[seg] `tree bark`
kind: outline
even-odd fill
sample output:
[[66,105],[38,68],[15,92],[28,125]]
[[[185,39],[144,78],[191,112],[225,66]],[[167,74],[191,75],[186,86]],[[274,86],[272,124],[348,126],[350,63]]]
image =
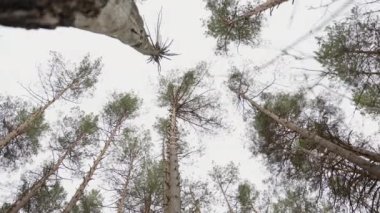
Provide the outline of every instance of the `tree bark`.
[[241,97],[249,102],[253,108],[255,108],[274,120],[281,125],[285,127],[298,133],[302,137],[310,139],[317,143],[323,147],[324,147],[329,151],[347,160],[361,168],[366,171],[372,178],[376,179],[380,179],[380,166],[370,162],[368,160],[364,159],[355,153],[340,146],[305,129],[299,127],[295,124],[290,121],[281,118],[275,114],[268,110],[262,107],[244,94],[240,94],[237,92]]
[[35,120],[44,113],[47,108],[51,106],[54,102],[63,96],[77,81],[78,80],[74,80],[73,82],[55,96],[44,105],[31,114],[25,121],[16,128],[7,134],[4,138],[0,140],[0,150],[2,149],[10,143],[14,139],[18,136],[25,133]]
[[117,211],[118,213],[122,213],[124,212],[126,197],[127,199],[129,183],[131,174],[132,174],[133,166],[133,161],[130,165],[130,169],[128,171],[127,177],[126,177],[124,185],[122,190],[120,194],[120,198],[118,199],[117,206]]
[[230,25],[242,19],[251,17],[252,16],[256,16],[260,14],[266,10],[273,8],[276,6],[278,6],[283,3],[289,0],[267,0],[267,1],[263,3],[256,6],[256,7],[241,15],[236,19],[230,21]]
[[59,157],[57,161],[48,172],[48,173],[45,174],[28,189],[13,203],[8,211],[8,213],[16,213],[28,203],[29,201],[38,191],[46,182],[50,176],[54,174],[59,168],[59,167],[66,158],[69,153],[78,145],[79,145],[85,134],[81,134],[67,149],[64,153],[64,154]]
[[53,29],[59,26],[73,27],[115,38],[128,45],[145,55],[158,55],[159,51],[150,43],[148,36],[144,28],[144,24],[134,0],[42,0],[2,0],[0,3],[0,24],[13,27],[22,27],[28,29],[36,29],[40,28]]
[[84,177],[82,182],[72,197],[69,202],[65,207],[62,213],[69,213],[76,204],[82,197],[84,193],[84,191],[88,184],[91,180],[97,168],[107,151],[111,145],[112,142],[124,119],[121,119],[117,124],[110,134],[109,138],[108,139],[105,143],[101,151],[94,161],[92,166],[91,166],[89,170]]
[[180,176],[179,171],[178,148],[178,141],[177,116],[176,111],[177,107],[175,103],[173,103],[171,109],[170,124],[169,131],[169,135],[167,149],[168,164],[169,170],[168,179],[166,184],[168,188],[166,192],[167,193],[166,197],[168,202],[164,212],[167,213],[180,213],[181,209],[180,190]]

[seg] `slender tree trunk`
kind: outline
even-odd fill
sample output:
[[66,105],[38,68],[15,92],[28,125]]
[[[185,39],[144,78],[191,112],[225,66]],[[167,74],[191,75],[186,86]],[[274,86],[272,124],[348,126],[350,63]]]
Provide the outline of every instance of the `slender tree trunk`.
[[124,212],[126,197],[127,199],[129,183],[133,168],[133,161],[130,165],[130,169],[128,171],[127,177],[126,177],[124,185],[122,190],[120,194],[120,197],[117,203],[117,211],[118,213],[122,213]]
[[323,147],[324,147],[329,151],[347,160],[361,168],[366,171],[367,171],[370,176],[375,179],[380,179],[380,166],[370,162],[357,155],[357,154],[338,145],[309,131],[299,127],[295,124],[290,121],[281,118],[275,114],[268,110],[262,107],[258,104],[249,98],[244,94],[240,94],[241,97],[249,102],[251,106],[255,108],[274,120],[281,125],[285,127],[298,133],[302,137],[310,139],[317,143]]
[[158,55],[159,51],[150,43],[148,36],[144,28],[144,24],[134,0],[42,0],[2,0],[0,3],[0,25],[4,25],[14,27],[21,27],[29,29],[43,28],[52,29],[61,26],[73,27],[115,38],[128,45],[145,55]]
[[104,146],[98,156],[97,156],[89,170],[84,177],[82,182],[72,197],[69,202],[65,207],[62,213],[69,213],[76,204],[82,197],[84,193],[84,191],[88,184],[91,180],[97,168],[107,151],[111,145],[112,141],[113,141],[116,134],[122,123],[122,121],[120,121],[112,131],[108,139],[105,143]]
[[354,53],[361,54],[380,56],[380,50],[354,50],[348,49],[347,51],[350,53]]
[[84,134],[81,134],[67,149],[62,156],[59,157],[57,161],[47,173],[37,181],[27,190],[13,203],[11,207],[8,211],[8,213],[16,213],[28,203],[29,201],[39,190],[45,184],[49,177],[55,173],[59,168],[59,167],[65,159],[70,152],[79,144],[84,136]]
[[176,106],[173,102],[171,110],[170,123],[168,143],[167,148],[168,166],[169,171],[167,183],[168,189],[165,193],[170,193],[166,195],[168,201],[168,205],[166,209],[165,208],[165,213],[180,213],[181,209],[180,190],[180,176],[179,171],[178,148],[178,134],[176,112]]
[[230,204],[230,203],[226,195],[226,192],[224,191],[222,186],[218,183],[218,185],[220,189],[224,199],[226,203],[229,210],[229,212],[227,213],[234,213],[234,212],[231,205]]
[[242,19],[251,17],[252,16],[256,16],[267,10],[276,7],[274,6],[278,6],[283,3],[289,0],[267,0],[267,1],[263,3],[256,6],[256,7],[241,15],[236,19],[235,20],[231,20],[229,24],[233,24],[238,21]]
[[54,102],[63,96],[67,90],[68,90],[75,84],[77,80],[75,80],[63,90],[46,103],[46,104],[38,109],[29,116],[23,123],[18,126],[13,130],[7,134],[4,138],[0,140],[0,150],[4,148],[6,146],[14,139],[18,136],[25,133],[30,127],[35,120],[39,117],[42,116],[46,109],[51,106]]
[[149,197],[146,201],[145,199],[144,205],[144,209],[143,213],[150,213],[151,211],[151,205],[152,201],[150,200],[152,199],[149,195]]
[[162,144],[162,156],[163,162],[162,160],[163,166],[163,178],[164,182],[163,189],[163,206],[164,212],[168,212],[168,208],[169,192],[169,171],[168,160],[165,154],[167,147],[166,149],[165,143],[167,143],[168,139],[167,137],[168,133],[166,134]]

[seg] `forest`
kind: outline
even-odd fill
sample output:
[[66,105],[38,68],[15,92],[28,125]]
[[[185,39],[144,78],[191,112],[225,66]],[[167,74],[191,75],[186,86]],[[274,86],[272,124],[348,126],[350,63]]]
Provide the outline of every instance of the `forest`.
[[116,212],[121,213],[294,213],[315,213],[380,212],[380,0],[318,0],[314,1],[264,0],[203,0],[183,2],[179,1],[127,0],[0,0],[0,213],[49,213],[53,212],[76,213]]

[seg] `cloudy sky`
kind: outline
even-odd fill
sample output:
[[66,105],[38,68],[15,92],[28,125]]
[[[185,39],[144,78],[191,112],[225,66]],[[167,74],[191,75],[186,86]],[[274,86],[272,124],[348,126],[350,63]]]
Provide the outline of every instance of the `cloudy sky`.
[[[214,86],[220,91],[224,120],[230,128],[217,133],[219,134],[206,136],[197,134],[191,136],[190,144],[204,147],[202,156],[197,155],[184,161],[182,167],[184,175],[204,179],[213,164],[223,165],[231,161],[240,165],[241,177],[252,181],[259,187],[263,187],[261,182],[267,174],[259,159],[252,156],[248,150],[249,141],[246,136],[246,129],[239,108],[232,102],[233,97],[228,91],[224,84],[230,66],[234,65],[241,68],[249,69],[271,63],[255,75],[258,88],[275,79],[273,91],[292,91],[300,86],[305,86],[305,73],[309,76],[309,85],[317,75],[303,72],[295,68],[303,67],[320,69],[319,65],[311,58],[316,48],[315,36],[321,35],[321,27],[348,14],[352,1],[348,0],[341,0],[326,8],[310,9],[331,2],[326,0],[310,1],[295,1],[293,5],[289,2],[274,10],[271,16],[266,12],[261,45],[255,48],[240,46],[239,49],[232,47],[231,56],[218,56],[214,55],[215,40],[205,36],[202,20],[210,14],[204,9],[205,3],[200,0],[183,1],[173,0],[149,0],[138,3],[139,11],[153,33],[160,9],[163,12],[161,32],[164,38],[173,39],[172,51],[180,54],[169,61],[163,61],[161,75],[172,69],[186,70],[201,61],[210,63],[210,72],[215,78]],[[140,54],[128,46],[112,38],[72,28],[60,28],[53,30],[25,30],[0,26],[0,90],[2,95],[15,95],[28,99],[28,93],[19,85],[36,86],[38,68],[43,68],[51,50],[60,52],[67,59],[76,63],[88,52],[94,57],[103,57],[104,68],[93,97],[83,99],[80,104],[81,108],[89,112],[98,112],[108,99],[108,95],[115,91],[125,92],[134,91],[144,100],[140,114],[135,123],[150,129],[158,116],[163,117],[168,112],[157,107],[156,94],[159,75],[156,66],[146,62],[147,57]],[[10,200],[12,192],[4,183],[18,181],[18,176],[13,176],[2,183],[0,201]],[[57,118],[57,112],[72,107],[70,103],[58,102],[48,113],[48,118],[52,121]],[[69,190],[68,198],[78,183],[68,181],[65,185]],[[278,57],[286,47],[289,54],[305,59],[299,60],[292,56]],[[157,144],[161,141],[153,133],[153,143]],[[349,101],[342,101],[343,106],[350,110]],[[353,117],[351,122],[360,122],[360,117]],[[296,41],[300,41],[294,46],[287,48]],[[316,93],[323,92],[321,87]]]

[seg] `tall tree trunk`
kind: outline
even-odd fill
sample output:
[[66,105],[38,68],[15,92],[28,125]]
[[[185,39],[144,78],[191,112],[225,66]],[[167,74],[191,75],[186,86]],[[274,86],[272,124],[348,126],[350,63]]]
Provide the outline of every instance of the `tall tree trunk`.
[[18,126],[13,130],[6,135],[5,136],[5,137],[0,140],[0,150],[4,148],[6,146],[14,139],[18,136],[25,133],[30,127],[35,120],[41,116],[42,116],[46,109],[51,106],[54,102],[63,96],[77,81],[78,80],[75,80],[63,90],[56,95],[43,106],[38,109],[29,116],[23,123]]
[[165,154],[167,147],[166,149],[165,142],[166,144],[168,140],[167,136],[168,134],[163,137],[165,137],[162,144],[162,154],[163,172],[163,178],[164,182],[163,187],[163,210],[164,208],[165,212],[168,212],[168,207],[169,193],[170,195],[168,188],[169,190],[169,171],[168,160]]
[[88,184],[91,180],[97,168],[110,146],[114,139],[114,138],[122,123],[123,118],[121,121],[120,120],[110,134],[109,138],[108,139],[105,143],[101,151],[94,161],[92,166],[91,166],[89,170],[84,177],[82,182],[70,200],[68,204],[67,204],[62,212],[65,213],[69,213],[76,204],[82,197],[84,193],[84,191]]
[[263,3],[256,6],[256,7],[241,15],[236,19],[230,21],[229,24],[231,25],[238,21],[242,19],[251,17],[252,16],[256,16],[260,14],[266,10],[274,8],[276,6],[278,6],[283,3],[289,0],[267,0],[267,1]]
[[115,38],[128,45],[145,55],[158,55],[159,51],[150,43],[148,36],[144,28],[144,24],[134,0],[40,0],[2,0],[0,3],[0,24],[13,27],[21,27],[29,29],[42,28],[53,29],[59,26],[73,27]]
[[126,197],[127,199],[129,183],[133,168],[133,162],[132,162],[128,171],[128,173],[125,179],[125,184],[124,182],[123,188],[120,194],[120,198],[118,199],[117,206],[117,211],[118,213],[122,213],[124,212]]
[[27,204],[32,197],[37,193],[42,186],[46,184],[46,182],[50,176],[54,174],[59,168],[59,167],[65,159],[70,152],[78,145],[79,145],[82,139],[85,135],[81,134],[67,149],[62,156],[59,157],[57,161],[49,170],[46,174],[45,174],[28,189],[14,202],[8,211],[8,213],[16,213]]
[[167,147],[167,154],[169,171],[168,178],[166,185],[168,186],[168,190],[166,191],[167,195],[166,196],[168,200],[168,205],[164,212],[167,213],[180,213],[181,209],[180,190],[180,178],[179,171],[178,148],[178,139],[177,118],[176,111],[177,107],[174,102],[172,105],[171,112],[170,120],[169,135]]
[[268,110],[262,107],[244,94],[240,94],[238,93],[241,97],[249,102],[251,106],[255,108],[274,120],[281,125],[285,127],[298,133],[302,137],[310,139],[317,143],[323,147],[325,147],[328,151],[336,154],[356,165],[364,170],[368,172],[369,176],[375,179],[380,179],[380,166],[370,162],[355,153],[340,146],[305,129],[299,127],[292,122],[281,118],[275,114]]
[[227,205],[229,212],[227,213],[234,213],[234,212],[231,205],[230,204],[229,200],[228,199],[225,191],[221,185],[221,184],[218,183],[218,185],[220,189],[224,199]]

